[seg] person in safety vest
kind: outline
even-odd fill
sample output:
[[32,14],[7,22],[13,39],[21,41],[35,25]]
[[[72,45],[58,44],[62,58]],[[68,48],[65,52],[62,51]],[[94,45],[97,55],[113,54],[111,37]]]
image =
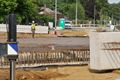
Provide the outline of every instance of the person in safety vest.
[[32,37],[33,39],[35,35],[36,25],[34,21],[32,21],[31,28],[32,33]]

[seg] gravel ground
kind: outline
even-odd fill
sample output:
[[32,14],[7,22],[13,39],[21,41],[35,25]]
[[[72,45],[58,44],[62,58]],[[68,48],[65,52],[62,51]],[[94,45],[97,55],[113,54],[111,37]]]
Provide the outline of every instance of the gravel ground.
[[[50,45],[51,47],[51,45],[58,46],[64,46],[62,47],[66,46],[73,47],[80,46],[89,47],[89,38],[87,37],[57,37],[55,38],[33,38],[35,39],[32,38],[18,39],[19,44],[23,46],[27,46],[25,47],[30,46],[28,47],[33,46],[31,47],[36,46],[46,46],[44,45],[48,46]],[[6,39],[0,39],[0,42],[6,42]]]
[[59,37],[55,38],[36,38],[32,39],[34,38],[24,39],[18,39],[18,40],[20,44],[31,45],[50,45],[48,44],[53,45],[51,44],[55,45],[66,46],[81,46],[79,45],[89,46],[89,38],[88,37],[84,38],[80,37]]

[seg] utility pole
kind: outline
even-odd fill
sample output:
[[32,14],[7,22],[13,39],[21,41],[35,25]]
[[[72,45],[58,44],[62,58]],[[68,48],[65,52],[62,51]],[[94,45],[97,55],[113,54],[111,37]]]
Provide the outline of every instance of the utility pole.
[[96,22],[95,24],[96,18],[96,5],[94,5],[94,28],[95,26]]
[[55,30],[57,27],[57,0],[55,0]]
[[102,25],[103,18],[102,20],[103,17],[102,16],[103,14],[101,13],[103,13],[101,8],[100,13],[100,24]]
[[112,22],[114,26],[115,24],[113,16],[113,13],[112,16]]
[[77,27],[77,23],[78,19],[77,20],[78,14],[78,3],[77,5],[78,0],[76,0],[76,17],[75,24]]

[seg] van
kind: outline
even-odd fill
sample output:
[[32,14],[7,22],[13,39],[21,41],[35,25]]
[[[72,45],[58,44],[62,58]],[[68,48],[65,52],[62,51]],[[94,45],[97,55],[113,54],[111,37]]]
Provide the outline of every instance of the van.
[[71,25],[72,21],[65,21],[65,29],[68,29],[72,27],[72,23]]

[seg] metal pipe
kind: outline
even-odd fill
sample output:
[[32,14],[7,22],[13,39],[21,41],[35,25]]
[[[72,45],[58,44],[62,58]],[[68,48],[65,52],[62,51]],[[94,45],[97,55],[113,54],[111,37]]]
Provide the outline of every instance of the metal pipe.
[[10,59],[10,80],[15,80],[15,60]]
[[95,24],[96,16],[96,5],[94,5],[94,26],[95,28]]
[[16,39],[17,33],[15,32],[17,32],[16,19],[16,15],[14,14],[10,14],[9,17],[9,22],[8,20],[9,24],[9,28],[8,37],[8,42],[16,42],[17,40]]
[[77,15],[78,11],[78,7],[77,2],[79,1],[76,0],[76,19],[75,23],[77,27],[77,21],[78,13]]
[[[16,22],[16,15],[14,14],[10,14],[9,17],[9,29],[8,40],[6,41],[10,42],[15,42],[15,44],[17,40],[16,37],[17,33]],[[10,80],[15,80],[15,62],[18,56],[19,55],[9,55],[9,52],[7,56],[10,62]],[[12,44],[14,43],[10,43]]]

